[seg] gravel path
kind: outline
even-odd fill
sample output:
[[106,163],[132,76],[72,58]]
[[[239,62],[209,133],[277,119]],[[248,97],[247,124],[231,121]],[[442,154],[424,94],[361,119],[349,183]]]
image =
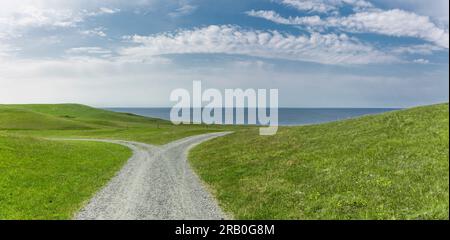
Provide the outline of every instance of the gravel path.
[[190,148],[202,142],[228,134],[229,133],[214,133],[196,136],[179,140],[160,147],[135,142],[107,140],[88,140],[115,143],[129,147],[134,153],[122,169],[77,215],[74,219],[83,220],[111,220],[118,219],[122,220],[181,219],[197,220],[208,219],[223,219],[225,216],[213,198],[204,187],[199,179],[191,169],[187,161],[187,154]]

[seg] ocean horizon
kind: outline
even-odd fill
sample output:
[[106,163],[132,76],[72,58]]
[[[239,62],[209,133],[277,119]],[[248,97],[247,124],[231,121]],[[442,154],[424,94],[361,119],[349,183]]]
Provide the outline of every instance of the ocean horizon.
[[[279,108],[278,116],[279,126],[286,126],[307,125],[325,123],[349,119],[368,115],[372,115],[397,110],[401,110],[401,108]],[[118,112],[129,113],[147,117],[163,119],[170,121],[170,114],[171,108],[162,107],[160,108],[130,108],[122,107],[120,108],[104,108],[107,110]],[[248,125],[247,117],[245,119],[245,125]],[[246,116],[247,116],[248,109],[246,107],[245,112]],[[225,117],[225,110],[223,110],[223,120]],[[233,124],[237,124],[235,120]]]

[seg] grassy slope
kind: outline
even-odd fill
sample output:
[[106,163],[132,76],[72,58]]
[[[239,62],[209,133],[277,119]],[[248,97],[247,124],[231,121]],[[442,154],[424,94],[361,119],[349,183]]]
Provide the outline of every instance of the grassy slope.
[[118,171],[123,164],[131,155],[131,151],[124,147],[112,144],[89,142],[59,142],[33,138],[5,136],[0,136],[0,219],[69,219],[82,205],[86,201]]
[[[0,132],[10,135],[48,137],[99,138],[104,138],[137,141],[159,145],[167,143],[181,138],[199,134],[240,128],[241,127],[224,126],[186,125],[175,126],[168,121],[143,117],[125,113],[119,113],[98,109],[76,104],[61,104],[59,105],[0,105]],[[12,110],[25,112],[38,116],[33,118],[26,116],[17,116],[10,113]],[[16,120],[20,118],[22,122]],[[46,121],[50,119],[55,121]]]
[[66,130],[73,129],[90,129],[90,127],[86,124],[52,116],[31,111],[24,109],[9,107],[0,108],[0,129],[23,130],[32,130],[55,129]]
[[238,219],[449,219],[449,113],[447,104],[364,117],[357,119],[313,126],[293,127],[281,128],[277,135],[268,137],[258,135],[256,130],[241,131],[229,136],[213,140],[196,147],[190,154],[190,159],[193,166],[203,179],[208,183],[224,209],[232,214]]
[[225,129],[229,127],[181,126],[174,126],[167,121],[142,117],[130,114],[112,112],[75,104],[63,104],[59,105],[0,105],[0,219],[68,219],[103,185],[111,178],[130,156],[131,152],[127,148],[113,144],[89,142],[55,141],[46,140],[45,137],[98,138],[107,138],[139,141],[154,144],[163,144],[173,140],[197,134]]

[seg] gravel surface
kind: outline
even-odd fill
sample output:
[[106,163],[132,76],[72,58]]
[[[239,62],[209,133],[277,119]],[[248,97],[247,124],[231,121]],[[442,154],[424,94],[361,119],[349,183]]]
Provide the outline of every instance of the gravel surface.
[[112,220],[116,219],[125,220],[179,219],[184,220],[222,219],[226,218],[214,199],[205,188],[197,176],[191,169],[187,161],[187,154],[190,148],[202,142],[228,134],[229,133],[214,133],[196,136],[179,140],[160,147],[135,142],[108,140],[88,140],[115,143],[129,147],[134,153],[119,173],[76,215],[75,219],[82,220]]

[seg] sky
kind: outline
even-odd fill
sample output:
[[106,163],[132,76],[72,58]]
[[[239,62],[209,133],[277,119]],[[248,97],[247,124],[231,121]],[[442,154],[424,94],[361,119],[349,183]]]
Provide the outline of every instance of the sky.
[[174,105],[169,101],[170,91],[179,88],[192,89],[192,81],[202,81],[203,87],[223,90],[227,88],[279,89],[279,105],[283,107],[409,107],[449,101],[449,0],[280,0],[96,0],[0,0],[0,103],[80,103],[98,107],[166,107]]

